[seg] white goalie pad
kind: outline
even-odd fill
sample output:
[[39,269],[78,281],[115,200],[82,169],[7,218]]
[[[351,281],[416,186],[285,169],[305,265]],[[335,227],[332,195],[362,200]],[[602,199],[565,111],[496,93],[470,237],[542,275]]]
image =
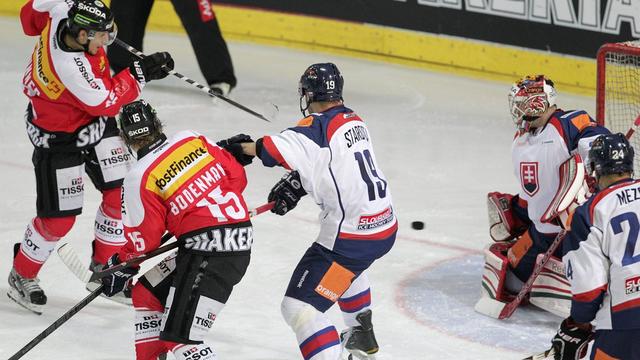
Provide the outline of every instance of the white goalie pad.
[[486,246],[483,251],[485,262],[483,270],[481,291],[480,298],[475,305],[474,310],[480,313],[497,319],[505,303],[500,301],[502,297],[508,266],[508,261],[506,255],[502,255],[502,251],[506,251],[510,245],[505,243],[496,243]]
[[511,202],[513,195],[496,192],[490,192],[487,196],[487,205],[490,234],[491,238],[497,242],[502,242],[510,240],[521,234],[524,228],[524,224],[515,217],[512,209]]
[[[533,283],[530,294],[529,302],[534,305],[540,308],[563,318],[568,317],[570,313],[571,299],[571,289],[569,281],[566,279],[564,267],[562,261],[552,256],[544,266],[543,269]],[[539,263],[544,254],[539,254],[537,260]]]
[[541,218],[541,222],[549,222],[557,218],[561,221],[565,229],[568,229],[571,214],[575,208],[586,201],[589,194],[589,189],[585,177],[585,169],[579,154],[575,154],[561,165],[559,169],[559,185],[554,198]]

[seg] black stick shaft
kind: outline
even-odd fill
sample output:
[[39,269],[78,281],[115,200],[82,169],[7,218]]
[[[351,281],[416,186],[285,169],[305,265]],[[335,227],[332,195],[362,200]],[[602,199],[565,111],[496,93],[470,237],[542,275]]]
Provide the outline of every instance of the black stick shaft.
[[82,300],[70,309],[53,323],[12,356],[8,360],[16,360],[22,357],[33,348],[57,329],[102,293],[102,285],[101,285]]
[[[132,266],[137,265],[149,259],[162,254],[168,251],[178,247],[180,243],[177,241],[170,244],[162,246],[154,250],[147,253],[142,254],[136,257],[120,263],[116,265],[101,271],[94,272],[90,279],[90,282],[103,278],[106,276],[118,271]],[[173,235],[167,232],[161,239],[161,243],[167,242]]]
[[[254,111],[241,104],[234,101],[222,95],[216,93],[212,91],[209,87],[202,85],[195,81],[187,77],[182,74],[163,66],[162,68],[167,72],[172,75],[186,82],[199,89],[205,93],[212,97],[216,97],[248,113],[268,122],[271,121],[265,117],[261,114]],[[124,48],[131,53],[141,58],[146,57],[143,53],[129,45],[121,40],[116,38],[115,41],[116,44]]]

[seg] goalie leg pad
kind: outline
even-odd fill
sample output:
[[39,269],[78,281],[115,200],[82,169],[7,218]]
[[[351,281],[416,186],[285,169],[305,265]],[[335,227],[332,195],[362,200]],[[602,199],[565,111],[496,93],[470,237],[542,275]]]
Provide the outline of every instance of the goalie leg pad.
[[[566,278],[563,264],[561,260],[552,256],[545,265],[538,277],[534,280],[530,294],[530,303],[542,309],[564,318],[568,317],[570,313],[571,299],[571,288],[570,284]],[[538,262],[545,255],[543,254],[538,254]]]
[[502,301],[504,300],[504,290],[505,280],[508,268],[508,261],[505,254],[511,245],[508,243],[495,243],[487,246],[484,250],[484,256],[485,262],[483,270],[481,296]]

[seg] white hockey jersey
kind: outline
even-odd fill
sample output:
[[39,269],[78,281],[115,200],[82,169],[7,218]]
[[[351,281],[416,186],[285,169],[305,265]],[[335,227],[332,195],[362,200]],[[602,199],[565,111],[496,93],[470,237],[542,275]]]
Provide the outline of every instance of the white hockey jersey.
[[353,111],[343,106],[337,106],[323,113],[312,114],[299,122],[297,126],[286,130],[276,136],[266,136],[261,139],[258,154],[265,166],[273,166],[280,165],[288,169],[298,171],[304,188],[322,209],[320,216],[321,230],[316,241],[327,248],[348,257],[362,259],[375,259],[387,252],[393,244],[397,227],[396,215],[392,205],[392,197],[388,183],[376,160],[370,135],[366,125]]
[[637,242],[640,229],[640,180],[625,179],[597,193],[584,204],[577,208],[571,223],[571,230],[565,239],[563,245],[566,275],[571,284],[572,298],[571,316],[578,322],[589,322],[596,318],[596,329],[610,329],[619,330],[640,329],[640,247]]
[[541,219],[555,195],[559,186],[559,166],[577,151],[585,163],[588,163],[588,152],[592,142],[598,135],[610,133],[605,127],[598,126],[585,111],[577,111],[565,112],[558,109],[552,116],[547,125],[532,132],[517,132],[512,145],[512,160],[515,174],[521,186],[519,197],[526,205],[529,217],[538,232],[549,234],[560,232],[560,227],[550,223],[543,223]]

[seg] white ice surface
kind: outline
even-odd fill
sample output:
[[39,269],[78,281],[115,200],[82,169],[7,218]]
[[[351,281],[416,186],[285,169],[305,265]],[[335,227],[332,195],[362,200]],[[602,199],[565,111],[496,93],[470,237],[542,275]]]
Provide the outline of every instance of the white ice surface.
[[[299,120],[297,84],[300,75],[310,63],[334,61],[344,74],[346,105],[356,110],[369,125],[380,164],[388,178],[401,224],[395,248],[370,268],[375,328],[381,348],[379,360],[447,359],[516,359],[546,349],[560,319],[533,309],[521,309],[508,321],[496,321],[472,312],[473,305],[480,291],[481,247],[488,241],[486,219],[485,197],[488,190],[514,191],[518,188],[510,164],[510,144],[514,131],[505,102],[509,85],[330,55],[233,42],[229,43],[239,83],[231,98],[268,116],[272,114],[270,102],[280,106],[276,121],[267,124],[221,102],[214,104],[209,98],[174,78],[154,82],[145,88],[143,96],[155,106],[169,133],[192,128],[218,140],[241,132],[259,136],[278,132]],[[249,360],[301,359],[294,336],[280,316],[280,302],[292,269],[316,236],[318,207],[306,198],[293,212],[282,218],[268,213],[254,219],[255,239],[251,265],[207,338],[222,359]],[[36,39],[22,35],[17,19],[0,18],[0,194],[0,278],[10,271],[13,243],[21,241],[27,222],[35,215],[35,184],[31,161],[32,147],[26,135],[23,120],[26,98],[21,92],[21,78]],[[99,297],[25,356],[24,359],[133,359],[133,313],[131,309]],[[0,285],[0,357],[6,359],[86,295],[83,285],[73,277],[54,254],[41,270],[41,283],[50,300],[42,317],[23,310],[4,295],[9,285],[2,279]],[[174,55],[177,70],[200,81],[201,76],[186,35],[147,34],[146,52],[168,50]],[[89,184],[85,197],[85,211],[77,220],[74,228],[67,238],[88,261],[95,212],[100,196]],[[249,186],[244,196],[255,206],[263,203],[271,186],[284,172],[255,164],[248,167]],[[592,112],[594,99],[560,94],[560,103],[566,108],[582,108]],[[339,312],[333,309],[328,312],[340,330],[343,326]],[[426,222],[425,231],[411,230],[410,222],[417,220]]]

